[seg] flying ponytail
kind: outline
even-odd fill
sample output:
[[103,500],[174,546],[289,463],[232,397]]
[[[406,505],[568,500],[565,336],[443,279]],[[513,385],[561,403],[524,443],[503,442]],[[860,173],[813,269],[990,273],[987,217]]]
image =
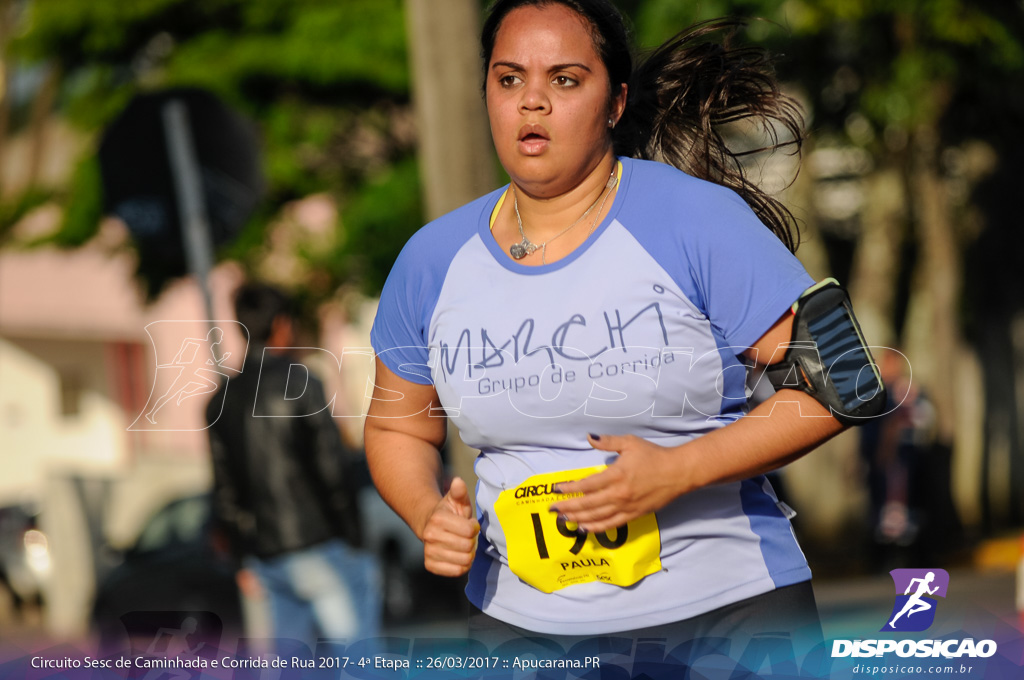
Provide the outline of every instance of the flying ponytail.
[[[766,226],[791,250],[795,251],[799,241],[795,218],[786,207],[747,178],[741,160],[745,156],[784,148],[798,155],[802,146],[803,120],[798,102],[781,92],[772,72],[770,57],[765,51],[751,46],[731,47],[728,39],[743,23],[735,20],[721,19],[699,23],[680,33],[644,58],[631,75],[625,112],[614,132],[615,152],[621,155],[663,161],[689,174],[733,189],[746,201]],[[725,136],[727,126],[742,121],[755,124],[763,133],[767,144],[759,148],[734,150]],[[723,42],[712,40],[724,34]]]

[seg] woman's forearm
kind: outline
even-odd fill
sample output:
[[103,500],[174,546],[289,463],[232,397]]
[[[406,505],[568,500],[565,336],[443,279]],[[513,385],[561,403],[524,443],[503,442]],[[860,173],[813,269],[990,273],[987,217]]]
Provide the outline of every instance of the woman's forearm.
[[365,432],[366,453],[373,481],[385,502],[403,519],[422,541],[424,527],[429,517],[442,498],[442,486],[443,468],[438,449],[432,444],[407,433],[368,423]]
[[576,496],[558,502],[551,508],[589,531],[598,532],[620,526],[646,513],[657,511],[680,496],[710,485],[740,481],[778,468],[800,457],[844,428],[813,398],[801,392],[787,390],[777,394],[737,421],[679,446],[666,448],[632,435],[591,435],[591,444],[596,449],[618,453],[615,461],[604,470],[581,480],[560,484],[560,492]]
[[777,469],[801,457],[843,430],[844,426],[831,416],[827,409],[808,394],[795,390],[782,390],[753,409],[745,416],[737,421],[679,447],[677,459],[680,469],[676,473],[682,493],[713,484],[739,481]]

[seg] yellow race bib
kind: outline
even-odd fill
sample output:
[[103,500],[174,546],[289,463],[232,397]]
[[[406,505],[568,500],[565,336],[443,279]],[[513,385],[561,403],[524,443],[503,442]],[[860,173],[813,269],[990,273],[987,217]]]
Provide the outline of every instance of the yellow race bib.
[[510,569],[522,580],[547,594],[570,585],[599,581],[624,587],[632,585],[646,576],[661,570],[660,554],[661,542],[657,521],[653,513],[641,516],[616,529],[605,532],[579,534],[575,523],[567,522],[549,510],[550,505],[574,495],[553,493],[553,485],[579,479],[603,470],[606,466],[541,474],[530,477],[514,488],[501,492],[493,508],[505,535]]

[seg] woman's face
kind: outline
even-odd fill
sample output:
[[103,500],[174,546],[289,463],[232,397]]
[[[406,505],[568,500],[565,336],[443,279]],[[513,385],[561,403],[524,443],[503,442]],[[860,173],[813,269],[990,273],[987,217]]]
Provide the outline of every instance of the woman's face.
[[577,186],[611,150],[609,120],[618,121],[625,103],[625,85],[620,95],[612,99],[608,73],[595,47],[584,19],[564,5],[552,4],[540,7],[522,7],[509,13],[502,22],[496,38],[486,78],[486,99],[493,141],[501,163],[515,183],[534,196],[547,197],[560,195]]

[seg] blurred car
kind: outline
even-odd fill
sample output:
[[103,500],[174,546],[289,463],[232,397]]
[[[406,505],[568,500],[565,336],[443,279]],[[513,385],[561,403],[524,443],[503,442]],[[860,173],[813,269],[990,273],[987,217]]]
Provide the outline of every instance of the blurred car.
[[409,619],[428,620],[449,617],[464,619],[469,614],[468,601],[463,593],[467,578],[450,578],[429,573],[425,568],[423,544],[409,527],[383,500],[373,485],[364,461],[360,474],[361,487],[360,502],[366,547],[374,552],[380,562],[383,585],[383,605],[385,622],[401,622]]
[[[234,567],[223,551],[216,548],[217,537],[212,526],[211,496],[207,493],[175,499],[156,512],[145,525],[135,543],[128,550],[112,555],[117,564],[98,582],[92,614],[93,627],[106,649],[122,644],[125,633],[123,617],[133,612],[147,611],[212,612],[220,619],[226,632],[242,631],[241,603],[234,577]],[[422,543],[401,519],[386,505],[370,482],[368,473],[364,466],[356,471],[366,547],[378,557],[382,575],[384,617],[393,622],[407,617],[415,610],[421,573],[425,574]]]
[[26,605],[38,605],[42,603],[45,584],[51,569],[51,561],[47,536],[37,527],[37,513],[31,505],[0,506],[0,586],[8,591],[15,610],[20,613]]
[[125,649],[123,642],[135,632],[127,630],[138,612],[210,612],[218,618],[222,629],[236,633],[242,630],[241,602],[235,582],[234,567],[222,551],[215,550],[209,493],[175,499],[161,508],[147,521],[135,543],[124,552],[110,551],[112,559],[118,563],[98,582],[92,612],[92,624],[103,649]]
[[398,621],[406,618],[415,611],[420,592],[420,584],[425,574],[423,544],[408,526],[383,500],[371,482],[367,471],[359,495],[365,547],[376,555],[381,569],[384,620]]

